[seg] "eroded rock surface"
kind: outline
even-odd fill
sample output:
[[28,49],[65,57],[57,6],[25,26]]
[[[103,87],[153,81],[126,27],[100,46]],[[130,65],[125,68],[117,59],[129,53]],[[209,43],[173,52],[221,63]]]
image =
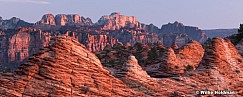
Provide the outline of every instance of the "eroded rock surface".
[[82,45],[75,39],[64,36],[62,37],[57,37],[52,39],[48,47],[44,48],[38,53],[28,59],[26,63],[22,64],[14,74],[5,74],[1,75],[0,82],[0,95],[3,96],[61,96],[65,97],[74,96],[125,96],[133,95],[142,96],[144,93],[138,93],[133,90],[128,88],[123,82],[110,75],[108,71],[104,69],[99,60],[96,56],[89,51],[84,48],[86,47]]

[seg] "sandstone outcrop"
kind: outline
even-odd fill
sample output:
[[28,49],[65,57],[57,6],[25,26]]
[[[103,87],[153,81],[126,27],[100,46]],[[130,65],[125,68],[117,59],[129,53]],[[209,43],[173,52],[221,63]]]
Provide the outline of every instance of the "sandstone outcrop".
[[111,15],[106,15],[101,17],[96,24],[102,26],[103,30],[118,30],[122,28],[130,29],[134,29],[139,31],[150,32],[156,33],[159,32],[159,28],[152,24],[147,25],[142,23],[137,20],[135,16],[126,16],[122,15],[118,12],[114,12],[114,13],[109,14]]
[[104,50],[104,49],[107,45],[111,45],[112,46],[118,42],[119,42],[118,40],[113,38],[113,37],[105,35],[93,35],[87,34],[87,37],[83,37],[82,42],[83,40],[85,45],[89,51],[95,52],[99,51]]
[[46,14],[44,15],[43,15],[42,19],[35,24],[38,25],[44,25],[42,24],[51,25],[56,25],[55,19],[53,14]]
[[114,12],[107,16],[108,15],[104,16],[103,16],[99,19],[97,23],[98,25],[102,25],[104,26],[103,29],[108,30],[119,30],[121,28],[128,27],[126,28],[131,28],[138,27],[139,23],[136,18],[137,17],[131,16],[124,16],[122,15],[118,12]]
[[204,50],[201,44],[200,43],[193,40],[187,44],[182,47],[183,48],[178,49],[166,48],[163,53],[162,53],[160,58],[154,59],[149,59],[153,61],[149,63],[145,68],[145,69],[151,76],[156,77],[160,77],[158,78],[177,76],[182,74],[188,72],[195,70],[195,68],[197,68],[200,63],[202,59],[204,54]]
[[143,96],[143,93],[136,92],[128,87],[121,81],[109,74],[108,70],[105,70],[97,57],[89,51],[81,44],[76,39],[64,36],[51,39],[49,46],[44,48],[38,53],[28,59],[26,63],[22,64],[14,74],[5,74],[1,75],[0,80],[0,92],[0,96],[61,96],[65,97],[72,96],[118,96]]
[[91,20],[91,19],[78,16],[80,15],[74,14],[68,14],[70,15],[63,14],[59,14],[54,17],[54,15],[52,14],[47,14],[43,16],[41,20],[36,23],[36,25],[43,25],[47,24],[45,25],[61,26],[67,26],[82,25],[91,25],[93,24]]
[[213,38],[212,42],[208,45],[206,46],[205,50],[205,54],[202,61],[201,62],[200,66],[197,68],[195,73],[192,78],[193,79],[198,82],[204,82],[198,85],[198,87],[202,87],[206,89],[211,91],[218,90],[228,90],[233,91],[237,94],[242,96],[243,94],[242,87],[239,85],[242,83],[243,79],[243,72],[242,74],[243,67],[242,58],[232,43],[227,39],[225,40],[221,38],[217,37],[218,38]]
[[118,72],[114,75],[123,81],[125,83],[131,88],[136,91],[142,92],[150,96],[163,96],[163,93],[159,93],[164,91],[164,89],[158,89],[161,88],[161,87],[158,82],[158,81],[150,77],[147,73],[147,72],[142,69],[138,63],[138,61],[135,57],[135,56],[130,55],[132,56],[129,56],[127,61],[124,63],[122,68],[121,71]]
[[63,14],[59,14],[55,16],[55,20],[57,25],[65,26],[66,25],[70,25],[68,26],[73,25],[92,25],[93,24],[91,20],[91,19],[88,18],[86,19],[83,17],[78,16],[80,15],[74,14],[67,15]]
[[197,68],[202,59],[204,55],[204,50],[201,44],[198,42],[194,40],[191,40],[190,42],[182,47],[179,52],[178,57],[182,65],[183,64],[185,66],[192,66],[194,70],[196,68]]
[[46,46],[51,38],[50,33],[46,33],[41,31],[42,30],[37,31],[36,29],[30,28],[21,28],[17,30],[19,31],[13,30],[2,31],[0,35],[0,50],[1,52],[0,57],[2,61],[0,63],[1,64],[0,66],[6,66],[7,68],[16,69],[19,65],[21,63],[28,57],[35,53],[39,51],[39,49]]

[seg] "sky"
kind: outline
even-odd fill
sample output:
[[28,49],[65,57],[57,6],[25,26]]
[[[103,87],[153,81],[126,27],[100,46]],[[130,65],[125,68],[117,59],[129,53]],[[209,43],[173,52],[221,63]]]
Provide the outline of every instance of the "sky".
[[12,17],[17,17],[22,19],[28,22],[34,23],[41,19],[44,14],[51,13],[55,15],[58,14],[78,14],[82,16],[91,18],[93,22],[97,22],[100,17],[104,15],[108,15],[114,12],[119,12],[123,15],[132,16],[136,16],[139,21],[146,24],[154,24],[160,28],[163,24],[172,23],[178,21],[185,25],[196,26],[202,29],[219,29],[238,28],[240,23],[243,23],[243,10],[242,3],[243,5],[243,0],[0,0],[0,16],[4,19],[9,19]]

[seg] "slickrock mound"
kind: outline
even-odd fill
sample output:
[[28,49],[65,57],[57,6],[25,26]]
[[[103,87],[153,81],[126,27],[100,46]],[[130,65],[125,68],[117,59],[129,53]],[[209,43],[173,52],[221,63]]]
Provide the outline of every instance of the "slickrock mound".
[[161,89],[161,88],[160,84],[156,80],[152,78],[142,69],[138,63],[137,58],[136,60],[135,56],[129,56],[127,61],[123,64],[123,66],[122,70],[116,73],[116,77],[117,77],[123,81],[125,83],[131,88],[136,91],[142,92],[150,96],[163,96],[163,93],[160,92],[165,92],[165,89]]
[[[189,43],[182,47],[183,48],[173,50],[172,48],[168,48],[163,50],[163,53],[159,54],[160,57],[152,59],[149,59],[153,61],[149,63],[145,68],[145,69],[151,76],[160,78],[167,77],[177,76],[182,74],[186,72],[189,72],[195,70],[195,68],[197,68],[201,61],[204,54],[204,50],[202,46],[199,42],[191,40]],[[152,55],[154,56],[153,52]]]
[[158,78],[163,78],[168,77],[177,76],[177,74],[185,72],[183,70],[184,67],[183,66],[178,59],[173,49],[171,48],[167,48],[161,56],[161,58],[157,59],[155,59],[152,61],[159,60],[158,62],[150,64],[145,67],[145,70],[152,76]]
[[202,46],[199,42],[192,40],[188,43],[189,44],[184,45],[180,50],[178,55],[179,59],[184,66],[189,66],[188,69],[189,69],[191,65],[193,67],[193,69],[197,68],[202,59],[204,54],[204,50]]
[[47,14],[43,16],[41,20],[36,23],[36,25],[52,25],[63,26],[67,26],[82,25],[91,25],[93,24],[90,18],[88,18],[80,17],[79,15],[75,14],[68,14],[70,15],[63,14],[59,14],[54,17],[54,15],[52,14]]
[[104,69],[99,60],[96,56],[87,50],[86,50],[84,46],[79,43],[76,39],[68,37],[63,36],[52,39],[48,47],[44,48],[38,53],[31,57],[26,63],[22,64],[14,74],[5,74],[1,75],[0,82],[1,86],[0,87],[0,96],[61,96],[65,97],[78,96],[104,96],[108,97],[113,96],[140,96],[144,95],[139,94],[128,87],[121,81],[110,75],[108,71]]
[[33,25],[33,24],[26,22],[18,18],[14,17],[8,20],[3,20],[1,16],[0,19],[0,29],[17,29],[19,27],[29,27]]
[[[227,97],[239,97],[243,96],[243,87],[242,89],[243,76],[242,72],[243,68],[242,58],[239,54],[236,49],[230,41],[231,40],[225,40],[221,38],[214,38],[205,48],[205,53],[199,67],[194,71],[192,71],[178,77],[172,77],[166,78],[159,80],[160,85],[164,86],[171,95],[169,95],[174,97],[180,96],[178,97],[191,96],[193,97],[198,96],[206,96]],[[214,92],[215,90],[222,91],[222,90],[227,91],[233,91],[234,93],[235,94],[225,95],[214,95],[214,93],[211,95],[196,95],[196,91],[202,91],[204,90],[208,90]]]
[[[243,89],[241,85],[243,81],[243,61],[242,57],[238,52],[232,43],[227,39],[225,40],[221,38],[217,37],[212,40],[211,44],[208,45],[205,50],[205,54],[201,63],[199,67],[198,69],[197,67],[196,74],[192,77],[194,77],[195,81],[202,82],[203,82],[208,85],[207,88],[210,90],[229,90],[234,91],[242,96],[243,96]],[[207,87],[202,84],[200,84],[200,88],[201,87]]]
[[243,38],[236,46],[236,48],[241,55],[243,56]]

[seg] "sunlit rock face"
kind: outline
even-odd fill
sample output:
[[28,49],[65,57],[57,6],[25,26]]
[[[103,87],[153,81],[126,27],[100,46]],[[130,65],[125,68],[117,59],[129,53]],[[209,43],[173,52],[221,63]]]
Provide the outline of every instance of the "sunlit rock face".
[[95,52],[99,51],[104,50],[104,49],[107,45],[111,45],[112,46],[118,42],[118,40],[113,38],[114,37],[112,37],[105,35],[91,35],[87,34],[86,33],[87,37],[84,37],[80,40],[84,41],[85,46],[86,46],[89,51]]
[[63,26],[67,25],[71,26],[72,25],[92,25],[92,21],[88,18],[80,17],[79,15],[75,14],[71,14],[67,15],[63,14],[59,14],[55,16],[55,20],[57,25]]
[[69,15],[63,14],[59,14],[54,17],[54,15],[52,14],[47,14],[43,16],[41,20],[36,23],[36,25],[51,25],[64,26],[79,25],[91,25],[93,24],[91,20],[92,19],[81,17],[79,15],[75,14],[67,14]]
[[38,25],[44,25],[42,24],[51,25],[56,25],[55,18],[53,14],[46,14],[44,15],[43,15],[42,19],[35,24]]
[[188,44],[184,45],[179,51],[178,57],[180,61],[184,66],[188,66],[189,65],[193,67],[194,69],[197,68],[202,59],[204,55],[204,50],[201,44],[198,42],[194,40],[191,40]]
[[1,75],[0,80],[1,85],[0,87],[0,91],[5,91],[5,93],[0,93],[1,96],[66,96],[107,96],[127,96],[131,95],[138,96],[143,96],[143,93],[136,92],[128,87],[121,81],[114,77],[110,75],[108,71],[104,69],[98,58],[94,54],[89,51],[81,44],[76,39],[64,36],[62,37],[57,37],[50,40],[49,46],[44,48],[38,53],[28,59],[28,61],[21,65],[18,69],[14,74],[6,75]]
[[0,32],[0,48],[1,52],[0,57],[2,61],[0,62],[1,66],[6,66],[6,67],[14,69],[15,68],[28,57],[35,53],[39,51],[40,48],[47,46],[48,42],[49,42],[51,37],[49,33],[42,32],[41,30],[36,31],[38,30],[31,28],[21,28],[17,30],[19,31],[13,30],[8,30]]
[[115,12],[107,16],[102,16],[97,23],[99,25],[104,25],[103,29],[110,30],[115,30],[126,27],[129,28],[138,27],[139,23],[136,18],[137,17],[131,16],[124,16],[117,12]]
[[128,16],[122,15],[118,12],[114,12],[114,13],[109,14],[111,15],[106,15],[101,17],[96,24],[102,26],[102,29],[105,30],[118,30],[122,28],[138,30],[139,31],[141,30],[147,32],[151,32],[155,33],[159,32],[159,28],[152,24],[147,25],[143,23],[139,22],[135,16]]

